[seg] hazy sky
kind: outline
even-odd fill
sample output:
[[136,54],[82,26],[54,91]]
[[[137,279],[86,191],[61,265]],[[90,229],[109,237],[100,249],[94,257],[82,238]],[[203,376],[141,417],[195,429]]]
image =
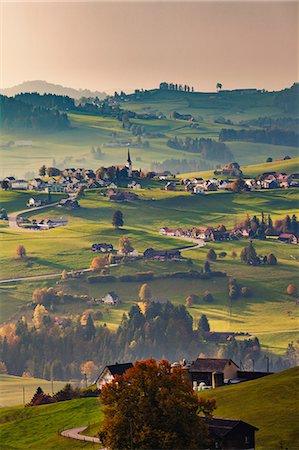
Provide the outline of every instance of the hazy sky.
[[114,90],[155,87],[162,81],[192,84],[196,90],[214,90],[216,82],[222,82],[224,88],[253,87],[276,89],[288,86],[298,79],[298,3],[285,1],[195,2],[155,2],[151,1],[129,2],[124,1],[116,2],[18,2],[1,0],[1,87],[9,87],[23,81],[41,79],[71,87],[104,90],[110,92]]

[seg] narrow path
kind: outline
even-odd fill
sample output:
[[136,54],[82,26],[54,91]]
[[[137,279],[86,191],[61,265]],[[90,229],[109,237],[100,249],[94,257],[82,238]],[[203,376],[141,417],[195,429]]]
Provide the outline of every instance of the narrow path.
[[[91,442],[99,444],[101,444],[101,442],[99,438],[84,435],[78,433],[81,433],[89,427],[85,426],[82,426],[84,427],[79,427],[71,429],[68,429],[61,432],[61,436],[74,439],[83,441],[87,442]],[[108,450],[104,448],[103,448],[103,450]]]
[[17,222],[17,219],[19,215],[36,211],[51,207],[56,206],[60,203],[58,202],[48,204],[37,207],[29,208],[19,211],[8,214],[8,221],[9,227],[15,229],[20,230],[23,232],[33,232],[36,230],[31,229],[27,229],[19,226]]
[[[60,277],[61,276],[61,272],[57,273],[36,275],[35,275],[24,277],[12,278],[8,279],[0,280],[0,284],[4,284],[5,283],[30,280],[39,279],[55,278],[59,276]],[[75,269],[77,270],[67,272],[68,275],[71,275],[73,271],[74,272],[89,272],[92,270],[90,269]]]

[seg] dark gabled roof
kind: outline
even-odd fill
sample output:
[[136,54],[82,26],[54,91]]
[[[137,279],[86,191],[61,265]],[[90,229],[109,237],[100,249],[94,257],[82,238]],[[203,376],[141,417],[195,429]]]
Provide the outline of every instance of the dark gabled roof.
[[226,365],[230,363],[234,365],[238,368],[237,364],[234,363],[231,359],[209,358],[197,358],[196,360],[191,363],[191,366],[189,370],[191,372],[223,372],[224,369]]
[[106,367],[110,372],[113,376],[118,375],[122,376],[127,370],[133,367],[133,364],[131,363],[124,363],[120,364],[108,365]]
[[257,430],[259,429],[239,419],[231,419],[212,417],[214,418],[203,418],[203,419],[207,426],[209,430],[209,432],[215,435],[220,437],[224,437],[228,434],[235,428],[239,425],[244,425],[249,428],[250,428],[255,431],[259,431]]
[[113,291],[111,291],[106,294],[111,296],[113,300],[118,300],[119,298],[117,294]]

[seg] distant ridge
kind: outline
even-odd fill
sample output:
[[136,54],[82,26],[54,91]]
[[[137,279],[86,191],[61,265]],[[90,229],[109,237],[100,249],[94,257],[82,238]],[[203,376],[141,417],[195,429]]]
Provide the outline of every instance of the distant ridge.
[[49,93],[59,95],[65,95],[75,99],[78,99],[82,97],[97,97],[101,99],[105,98],[108,95],[104,92],[97,91],[93,91],[86,89],[78,89],[67,87],[61,85],[50,83],[46,81],[40,80],[34,80],[32,81],[26,81],[18,85],[0,90],[0,94],[8,96],[13,96],[17,94],[28,92],[36,92],[40,94]]

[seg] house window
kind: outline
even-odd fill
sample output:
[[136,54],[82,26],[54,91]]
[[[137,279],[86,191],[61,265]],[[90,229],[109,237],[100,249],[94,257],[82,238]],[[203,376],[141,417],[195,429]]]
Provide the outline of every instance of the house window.
[[245,436],[245,444],[248,444],[249,442],[249,437],[247,436]]

